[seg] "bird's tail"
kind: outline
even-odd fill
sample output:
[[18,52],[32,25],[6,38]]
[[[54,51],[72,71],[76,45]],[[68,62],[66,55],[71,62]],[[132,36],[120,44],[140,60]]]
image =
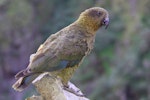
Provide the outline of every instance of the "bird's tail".
[[23,71],[20,71],[22,72],[18,72],[20,73],[16,75],[21,77],[19,78],[20,77],[16,77],[18,78],[17,82],[13,84],[12,88],[17,91],[21,91],[25,89],[26,87],[30,85],[31,82],[32,84],[32,81],[40,75],[40,73],[25,75],[23,75]]

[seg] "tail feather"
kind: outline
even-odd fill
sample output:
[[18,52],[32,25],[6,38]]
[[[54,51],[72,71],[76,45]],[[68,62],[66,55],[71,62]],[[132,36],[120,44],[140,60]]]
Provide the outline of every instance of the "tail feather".
[[30,82],[31,84],[33,80],[39,76],[39,72],[38,74],[32,74],[28,76],[22,77],[19,78],[17,82],[13,84],[12,88],[15,90],[20,92],[30,85]]
[[19,72],[15,75],[15,78],[18,79],[21,77],[29,76],[31,73],[28,69],[24,69],[26,70],[23,70]]
[[12,88],[17,91],[22,92],[20,91],[24,90],[24,88],[25,88],[29,85],[24,84],[24,77],[20,77],[22,78],[19,78],[17,82],[14,84],[13,84]]

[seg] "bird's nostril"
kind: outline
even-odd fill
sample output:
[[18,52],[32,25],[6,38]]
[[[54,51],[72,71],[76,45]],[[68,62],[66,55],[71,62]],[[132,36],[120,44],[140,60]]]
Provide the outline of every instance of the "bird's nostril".
[[106,30],[109,24],[109,18],[108,17],[104,19],[102,23],[105,27]]
[[103,22],[104,24],[108,24],[109,22],[109,18],[105,18]]

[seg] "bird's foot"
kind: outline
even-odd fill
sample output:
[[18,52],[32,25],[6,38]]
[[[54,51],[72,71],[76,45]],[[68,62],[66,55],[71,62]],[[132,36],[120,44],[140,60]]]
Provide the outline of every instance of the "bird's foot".
[[68,86],[63,86],[63,89],[76,95],[77,96],[84,97],[85,95],[80,92],[82,91],[78,90],[77,91],[72,88],[71,88]]

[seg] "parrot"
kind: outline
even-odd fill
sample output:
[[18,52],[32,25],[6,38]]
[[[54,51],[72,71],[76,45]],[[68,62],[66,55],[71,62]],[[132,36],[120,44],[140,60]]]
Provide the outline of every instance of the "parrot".
[[24,69],[19,72],[15,75],[16,80],[17,79],[16,83],[13,84],[12,88],[17,91],[21,91],[23,90],[32,83],[32,81],[36,79],[39,75],[45,72],[53,73],[51,74],[60,78],[62,83],[64,87],[69,88],[68,83],[76,69],[79,67],[85,57],[90,54],[90,53],[93,48],[95,40],[96,33],[102,26],[106,26],[104,27],[107,28],[109,24],[109,16],[108,11],[101,7],[93,7],[85,10],[80,14],[76,21],[57,32],[48,37],[48,39],[42,44],[41,44],[36,52],[30,56],[29,64],[26,69]]

